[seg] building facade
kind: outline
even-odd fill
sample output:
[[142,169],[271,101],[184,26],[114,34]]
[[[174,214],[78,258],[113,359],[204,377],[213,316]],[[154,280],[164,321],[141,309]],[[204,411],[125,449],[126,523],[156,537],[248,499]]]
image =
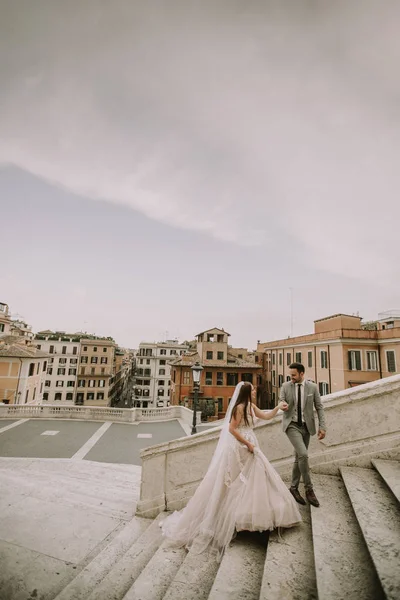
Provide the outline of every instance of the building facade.
[[171,370],[171,364],[178,356],[182,356],[188,349],[188,344],[181,344],[176,340],[169,340],[165,342],[153,343],[142,342],[139,347],[136,357],[136,375],[134,384],[133,405],[137,407],[145,408],[150,407],[161,407],[168,406],[170,402]]
[[269,407],[274,406],[278,400],[280,389],[283,383],[290,380],[289,365],[293,362],[301,362],[306,368],[306,378],[318,384],[321,395],[337,392],[358,385],[393,375],[400,372],[400,311],[390,311],[379,315],[378,321],[364,324],[359,316],[339,314],[314,321],[314,334],[312,334],[258,344],[258,351],[263,352],[264,377],[266,382],[267,402]]
[[0,302],[0,337],[6,335],[10,335],[11,331],[11,320],[9,311],[9,307],[6,303]]
[[69,334],[45,331],[36,334],[34,341],[38,349],[43,351],[49,355],[48,363],[42,401],[51,404],[57,403],[68,404],[74,404],[75,399],[80,349],[80,337]]
[[95,338],[82,338],[81,341],[75,403],[79,405],[100,406],[109,406],[111,403],[111,382],[114,372],[115,343],[107,339]]
[[4,338],[0,343],[0,401],[9,404],[41,404],[48,361],[48,355],[32,346],[26,345],[23,339],[9,336]]
[[262,388],[262,352],[249,352],[248,350],[229,346],[228,341],[230,334],[219,328],[214,328],[201,333],[196,336],[196,351],[191,351],[174,361],[171,365],[171,404],[177,405],[183,404],[191,408],[193,404],[193,383],[191,367],[198,361],[203,367],[199,390],[200,404],[204,418],[217,419],[224,416],[236,385],[241,381],[249,381],[255,386],[258,392],[258,405],[263,405],[261,394]]

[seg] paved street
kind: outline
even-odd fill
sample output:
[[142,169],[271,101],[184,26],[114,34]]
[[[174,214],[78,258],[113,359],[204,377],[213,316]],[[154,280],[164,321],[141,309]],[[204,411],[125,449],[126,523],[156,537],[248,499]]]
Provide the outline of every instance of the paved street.
[[[35,419],[25,420],[19,420],[0,419],[0,457],[53,458],[67,458],[77,460],[87,460],[105,463],[115,463],[141,466],[140,451],[148,446],[172,440],[186,435],[185,431],[177,420],[173,421],[132,424],[67,420],[56,419],[50,420]],[[9,425],[15,425],[5,430]]]

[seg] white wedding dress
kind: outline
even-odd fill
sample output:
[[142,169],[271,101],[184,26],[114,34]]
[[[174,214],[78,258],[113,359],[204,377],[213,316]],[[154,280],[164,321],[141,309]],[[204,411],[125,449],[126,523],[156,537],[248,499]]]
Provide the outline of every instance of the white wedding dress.
[[233,407],[235,405],[241,384],[239,384],[230,403],[221,432],[220,439],[207,473],[185,508],[172,514],[161,524],[163,535],[170,540],[172,545],[184,546],[194,552],[200,553],[207,549],[215,551],[219,559],[237,531],[259,531],[272,530],[278,527],[290,527],[301,522],[301,516],[295,501],[285,484],[260,449],[253,427],[256,418],[250,416],[249,420],[250,426],[244,426],[243,419],[238,429],[243,437],[255,446],[253,454],[229,432],[229,424]]

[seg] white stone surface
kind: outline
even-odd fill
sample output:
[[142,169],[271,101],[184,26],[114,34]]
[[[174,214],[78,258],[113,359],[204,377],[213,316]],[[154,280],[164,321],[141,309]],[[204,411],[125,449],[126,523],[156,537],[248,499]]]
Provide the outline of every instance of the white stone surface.
[[400,503],[400,461],[395,461],[374,459],[372,463],[396,498]]
[[318,598],[317,592],[309,506],[298,505],[303,519],[302,524],[293,528],[276,531],[270,534],[260,594],[260,600],[301,600],[314,600]]
[[377,472],[371,469],[351,468],[342,468],[341,473],[356,516],[384,591],[388,600],[398,600],[400,596],[400,523],[398,505],[396,500]]
[[218,570],[219,565],[215,559],[215,555],[205,552],[200,555],[194,554],[189,551],[180,568],[176,574],[163,599],[164,600],[207,600]]
[[350,501],[341,478],[321,475],[313,475],[314,488],[320,502],[320,508],[311,507],[312,532],[317,584],[319,598],[326,600],[346,600],[354,598],[359,598],[363,600],[375,600],[382,597],[382,589],[373,564],[365,544],[362,533],[358,524]]

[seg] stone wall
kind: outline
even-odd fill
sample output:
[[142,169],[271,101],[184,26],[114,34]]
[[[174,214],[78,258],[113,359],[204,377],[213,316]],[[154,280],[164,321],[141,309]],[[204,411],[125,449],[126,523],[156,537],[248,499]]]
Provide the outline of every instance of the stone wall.
[[[312,437],[309,451],[311,468],[315,472],[337,475],[339,466],[344,465],[369,467],[371,457],[400,458],[400,375],[390,377],[323,397],[327,424],[327,437],[322,441],[318,441],[316,436]],[[176,510],[186,505],[205,473],[217,443],[220,427],[193,436],[146,448],[141,454],[142,466],[141,496],[137,511],[138,515],[152,518],[164,510]],[[278,415],[273,420],[265,422],[261,421],[256,426],[256,432],[262,450],[284,479],[290,476],[293,460],[292,446],[283,432],[281,421],[282,417]]]

